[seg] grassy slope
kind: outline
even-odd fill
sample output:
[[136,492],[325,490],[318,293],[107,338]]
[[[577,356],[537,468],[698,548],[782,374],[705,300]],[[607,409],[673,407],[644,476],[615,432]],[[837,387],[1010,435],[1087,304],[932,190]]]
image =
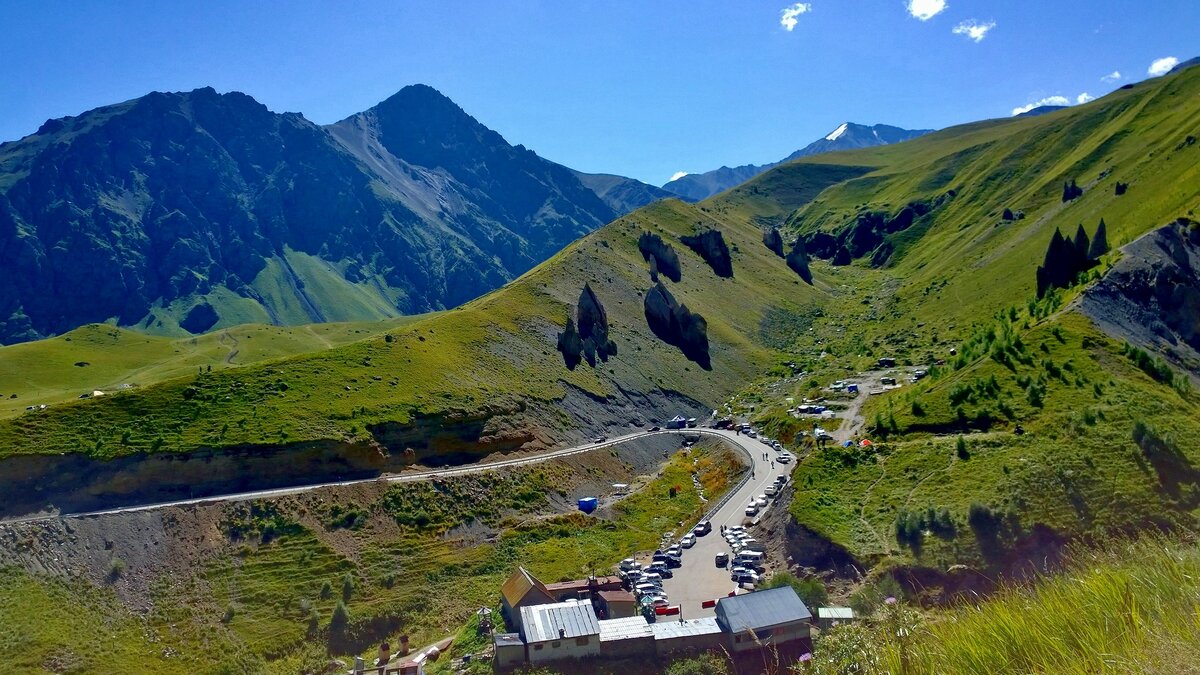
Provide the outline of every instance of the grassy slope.
[[[632,552],[654,549],[663,533],[674,531],[680,522],[694,523],[707,507],[690,479],[695,471],[709,499],[719,498],[737,476],[734,453],[703,443],[689,454],[677,452],[648,486],[617,503],[608,516],[554,515],[550,500],[579,482],[580,476],[551,465],[394,487],[379,501],[351,506],[376,519],[395,519],[397,526],[338,530],[300,525],[298,521],[328,520],[323,499],[272,504],[258,501],[259,516],[248,516],[247,506],[235,507],[225,523],[238,525],[244,544],[237,553],[212,560],[191,579],[164,579],[156,597],[159,610],[143,618],[126,611],[112,593],[81,581],[61,582],[14,571],[0,575],[0,616],[22,619],[0,622],[0,645],[8,653],[21,653],[17,668],[32,668],[65,651],[69,637],[95,634],[101,625],[110,629],[113,640],[78,663],[78,672],[111,672],[119,665],[150,663],[164,672],[213,672],[220,663],[231,672],[310,672],[327,664],[328,626],[347,574],[354,581],[348,607],[352,639],[368,656],[381,639],[395,641],[398,632],[410,635],[414,647],[422,647],[453,632],[480,606],[496,606],[499,587],[518,564],[548,582],[604,571]],[[463,527],[495,527],[500,535],[486,543],[461,539]],[[270,521],[282,535],[262,544],[261,528]],[[306,636],[311,611],[318,617],[318,634]],[[681,487],[675,498],[668,495],[672,485]],[[371,628],[391,623],[393,631]],[[331,593],[321,595],[326,582]],[[78,603],[64,601],[73,594]]]
[[363,339],[409,321],[405,318],[384,322],[315,324],[284,327],[261,325],[244,325],[195,337],[174,339],[140,333],[107,325],[88,325],[54,338],[0,348],[0,361],[6,366],[0,370],[0,417],[19,415],[30,405],[46,404],[55,405],[75,400],[79,394],[99,390],[109,392],[116,390],[124,383],[145,386],[195,373],[198,368],[210,366],[216,369],[238,366],[314,351]]
[[[1043,305],[1030,317],[1034,273],[1055,226],[1069,233],[1082,221],[1090,234],[1103,216],[1113,248],[1195,209],[1200,202],[1200,165],[1194,150],[1175,148],[1184,137],[1200,129],[1200,68],[1117,92],[1098,102],[1024,122],[1012,120],[971,125],[980,147],[955,150],[953,130],[931,135],[927,144],[943,150],[908,153],[909,162],[929,156],[922,171],[900,163],[860,180],[877,179],[866,192],[844,183],[792,217],[792,224],[804,229],[844,222],[859,204],[894,210],[905,201],[954,187],[959,195],[939,213],[922,240],[888,269],[844,268],[835,272],[850,290],[826,309],[833,316],[801,350],[827,349],[858,369],[887,354],[923,364],[929,356],[948,358],[951,345],[968,352],[939,376],[871,400],[865,410],[869,427],[878,419],[893,434],[880,453],[819,452],[798,468],[797,478],[814,489],[799,494],[792,509],[796,518],[862,556],[874,559],[888,555],[938,567],[955,561],[988,562],[973,540],[966,516],[970,503],[982,503],[1021,522],[1012,535],[1027,534],[1040,523],[1068,535],[1095,535],[1157,523],[1193,523],[1197,505],[1188,488],[1187,467],[1199,459],[1198,397],[1147,377],[1080,315]],[[892,525],[900,511],[923,512],[929,507],[951,509],[960,534],[949,542],[927,534],[919,552],[897,543]],[[1131,439],[1136,420],[1144,421],[1182,453],[1183,487],[1163,482]],[[994,420],[987,433],[967,436],[969,460],[958,459],[954,437],[929,434],[955,432],[961,408],[970,428],[983,410]],[[846,161],[886,163],[902,157],[903,145],[847,154]],[[1073,178],[1086,188],[1085,196],[1064,206],[1060,199],[1062,182]],[[1026,219],[1006,224],[998,216],[1005,206],[1026,211]],[[1040,405],[1031,404],[1029,381],[1046,389]],[[1009,350],[1011,367],[989,355],[1005,345]],[[1132,183],[1124,197],[1112,194],[1115,180]],[[1010,434],[1016,422],[1032,432],[1022,438]],[[970,339],[990,326],[999,337]],[[1013,308],[1012,318],[992,318],[1005,308]],[[983,392],[993,376],[999,389]],[[978,393],[960,399],[972,385]]]
[[918,615],[902,605],[887,607],[874,621],[839,627],[815,641],[814,657],[803,672],[818,674],[851,672],[878,673],[1195,673],[1200,655],[1200,623],[1197,618],[1200,569],[1200,551],[1195,544],[1152,538],[1140,541],[1111,543],[1099,550],[1077,550],[1065,574],[1041,578],[1027,586],[1009,588],[992,599],[970,601],[952,610]]
[[[202,378],[182,378],[96,400],[69,403],[0,423],[0,453],[51,453],[82,446],[103,457],[146,449],[183,450],[203,446],[262,444],[323,439],[367,441],[365,425],[410,419],[414,414],[476,409],[525,397],[551,401],[564,395],[564,381],[600,396],[624,390],[673,389],[715,404],[769,362],[773,352],[763,346],[762,325],[771,308],[793,308],[817,302],[823,293],[804,284],[761,244],[761,232],[745,209],[721,212],[672,200],[652,205],[585,237],[512,284],[448,313],[418,317],[390,331],[393,342],[379,336],[317,353],[231,370],[217,369]],[[638,235],[649,229],[673,241],[699,227],[721,228],[733,253],[734,279],[719,279],[698,256],[676,243],[683,266],[683,281],[669,286],[678,299],[707,318],[713,369],[707,373],[652,336],[645,323],[641,296],[650,286],[646,265],[636,247]],[[595,370],[585,365],[568,372],[553,345],[585,282],[590,284],[605,307],[619,354]],[[810,165],[797,172],[810,196],[853,170]],[[199,395],[185,402],[184,390],[195,387]],[[129,444],[119,442],[126,430],[132,435]]]

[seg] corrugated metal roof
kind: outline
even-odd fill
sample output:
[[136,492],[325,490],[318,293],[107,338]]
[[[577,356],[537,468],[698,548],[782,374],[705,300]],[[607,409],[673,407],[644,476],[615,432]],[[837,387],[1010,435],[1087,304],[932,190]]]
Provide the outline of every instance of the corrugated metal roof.
[[[590,603],[585,601],[581,602],[568,601],[560,603],[521,607],[522,627],[526,643],[531,643],[590,635],[598,635],[600,631],[598,623]],[[560,637],[559,629],[565,631]]]
[[718,620],[729,632],[736,633],[750,629],[757,630],[812,619],[811,613],[792,587],[785,586],[778,588],[718,599],[716,610]]
[[644,638],[650,638],[654,636],[650,625],[643,616],[639,616],[619,618],[598,621],[601,642],[613,641],[625,639]]
[[663,620],[650,625],[651,629],[656,640],[660,640],[721,633],[721,629],[717,621],[713,616],[703,618],[680,621]]
[[521,645],[523,644],[518,633],[498,633],[494,635],[494,642],[497,646],[514,645]]
[[823,607],[817,609],[819,618],[832,619],[840,619],[850,620],[854,618],[854,613],[852,609],[848,607]]
[[539,591],[539,598],[549,601],[553,600],[543,583],[538,580],[523,567],[519,567],[501,587],[501,595],[511,607],[517,607],[530,592]]

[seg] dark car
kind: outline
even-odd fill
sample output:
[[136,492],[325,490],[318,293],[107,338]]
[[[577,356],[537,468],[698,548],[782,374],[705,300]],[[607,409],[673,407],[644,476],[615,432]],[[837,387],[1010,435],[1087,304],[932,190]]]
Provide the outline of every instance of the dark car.
[[652,426],[649,430],[649,432],[656,432],[661,431],[661,427],[657,426]]
[[670,568],[666,563],[653,563],[646,571],[657,573],[664,579],[673,577],[673,573]]

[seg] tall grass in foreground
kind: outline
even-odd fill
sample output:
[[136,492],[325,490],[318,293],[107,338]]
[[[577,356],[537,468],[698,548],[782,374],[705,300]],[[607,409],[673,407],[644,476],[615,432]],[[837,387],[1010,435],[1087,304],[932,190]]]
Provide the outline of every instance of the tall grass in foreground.
[[921,620],[908,608],[890,604],[872,623],[837,628],[818,639],[811,662],[797,665],[797,672],[834,673],[1200,673],[1200,544],[1153,536],[1138,541],[1111,543],[1101,548],[1078,550],[1066,571],[1040,579],[1031,586],[1013,587],[976,605],[965,606]]
[[1031,589],[1015,588],[977,606],[961,608],[917,631],[907,646],[895,638],[889,639],[886,662],[892,672],[1008,672],[1083,673],[1108,672],[1200,672],[1200,546],[1157,536],[1135,542],[1113,543],[1101,549],[1080,552],[1065,573],[1043,579]]

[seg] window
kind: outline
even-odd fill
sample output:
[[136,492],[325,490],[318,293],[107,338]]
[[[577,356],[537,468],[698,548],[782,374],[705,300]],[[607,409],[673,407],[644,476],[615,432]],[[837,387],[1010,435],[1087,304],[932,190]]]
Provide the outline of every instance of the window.
[[558,648],[562,645],[560,641],[554,641],[550,644],[552,648]]
[[577,646],[586,646],[589,642],[589,638],[585,636],[581,637],[577,637],[575,642]]
[[543,649],[544,645],[540,644],[536,644],[535,646],[534,644],[534,651],[538,651]]

